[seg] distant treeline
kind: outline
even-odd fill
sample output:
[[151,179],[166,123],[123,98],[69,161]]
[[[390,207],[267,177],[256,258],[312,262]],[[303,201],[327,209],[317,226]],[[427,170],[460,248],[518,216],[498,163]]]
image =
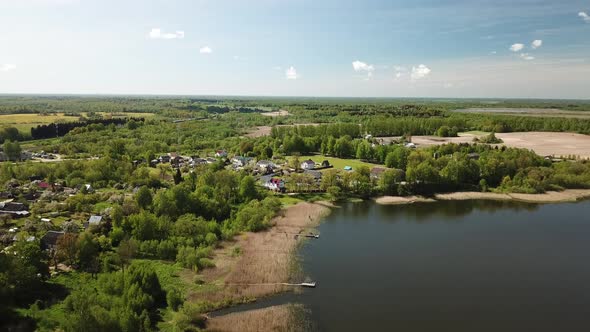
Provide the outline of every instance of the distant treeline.
[[366,117],[362,119],[357,119],[356,123],[335,123],[316,125],[285,126],[273,127],[270,135],[274,138],[281,138],[287,135],[297,135],[303,137],[311,137],[332,136],[336,138],[347,135],[353,138],[361,137],[367,134],[377,137],[411,135],[438,135],[439,128],[446,127],[451,133],[473,130],[501,133],[506,132],[527,132],[534,131],[557,132],[573,132],[585,134],[590,134],[590,119],[533,117],[506,115],[474,115],[454,114],[450,116],[414,117],[400,117],[383,115]]
[[36,127],[31,128],[31,135],[33,139],[42,139],[60,137],[65,135],[75,128],[82,127],[90,125],[101,125],[105,126],[113,124],[114,125],[121,125],[125,124],[130,120],[139,121],[143,122],[145,120],[142,118],[118,118],[114,119],[96,119],[80,122],[75,122],[55,123],[44,125],[39,125]]

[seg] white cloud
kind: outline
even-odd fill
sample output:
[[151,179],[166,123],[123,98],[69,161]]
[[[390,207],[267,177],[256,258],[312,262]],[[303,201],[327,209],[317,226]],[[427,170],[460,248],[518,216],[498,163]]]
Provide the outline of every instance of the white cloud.
[[497,53],[497,51],[491,51],[490,54],[492,55],[496,55]]
[[512,45],[511,44],[510,50],[514,52],[518,52],[524,49],[524,45],[521,43],[516,43]]
[[163,33],[161,29],[159,28],[152,28],[148,35],[150,39],[183,39],[185,35],[184,31],[176,31],[173,33]]
[[454,87],[454,84],[449,82],[445,83],[444,82],[443,86],[445,89],[449,89]]
[[526,53],[522,53],[521,52],[520,57],[523,59],[527,61],[534,60],[535,58],[536,57],[529,55],[531,54]]
[[12,64],[0,64],[0,70],[1,72],[5,72],[10,71],[16,69],[16,65]]
[[541,40],[534,40],[531,44],[532,49],[536,49],[541,47],[543,43],[543,41]]
[[295,80],[299,77],[296,70],[293,66],[290,66],[285,72],[286,79],[291,80]]
[[582,18],[585,22],[590,23],[590,16],[585,12],[580,12],[579,11],[578,16]]
[[374,66],[361,61],[360,61],[357,60],[352,62],[353,69],[358,72],[359,71],[365,71],[369,72],[374,71]]
[[199,49],[199,52],[202,54],[210,54],[214,51],[208,46],[204,46]]
[[359,72],[366,72],[367,74],[367,80],[371,78],[375,69],[376,68],[372,65],[358,60],[356,60],[352,62],[352,64],[354,71]]
[[280,66],[275,66],[271,68],[274,70],[279,71],[283,70],[282,69],[282,67]]
[[412,67],[411,78],[414,80],[416,80],[424,78],[430,74],[431,73],[431,69],[426,66],[427,65],[421,64],[420,65],[416,67]]

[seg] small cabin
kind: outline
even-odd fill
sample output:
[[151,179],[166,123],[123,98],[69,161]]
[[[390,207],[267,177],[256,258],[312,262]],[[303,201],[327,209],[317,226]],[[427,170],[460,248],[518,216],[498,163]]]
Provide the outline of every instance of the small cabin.
[[302,162],[300,166],[302,168],[300,169],[309,170],[314,169],[316,164],[315,163],[313,160],[309,159],[307,160]]

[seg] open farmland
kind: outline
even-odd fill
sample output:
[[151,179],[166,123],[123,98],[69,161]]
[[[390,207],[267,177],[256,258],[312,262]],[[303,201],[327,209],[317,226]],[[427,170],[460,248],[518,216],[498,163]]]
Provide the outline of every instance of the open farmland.
[[565,110],[553,108],[469,108],[467,109],[461,109],[455,110],[453,112],[473,114],[485,114],[508,115],[524,116],[543,117],[554,117],[577,118],[590,119],[590,113],[585,111]]
[[[0,115],[0,127],[14,127],[23,132],[29,132],[30,128],[42,125],[59,122],[71,122],[78,121],[82,115],[87,118],[88,114],[82,113],[78,116],[66,115],[63,113],[35,114],[31,113],[26,113],[24,114],[4,114]],[[155,113],[142,113],[138,112],[128,113],[111,113],[99,112],[99,114],[106,118],[120,118],[127,117],[146,118],[153,117]]]
[[[590,136],[581,134],[560,132],[516,132],[512,133],[497,133],[496,137],[502,139],[504,143],[499,145],[504,145],[510,147],[529,149],[542,156],[578,156],[581,158],[590,158]],[[462,133],[457,137],[417,136],[412,136],[412,142],[419,147],[438,145],[449,143],[472,143],[474,138],[483,135],[476,135],[472,133]],[[384,138],[384,142],[390,141],[395,138]]]

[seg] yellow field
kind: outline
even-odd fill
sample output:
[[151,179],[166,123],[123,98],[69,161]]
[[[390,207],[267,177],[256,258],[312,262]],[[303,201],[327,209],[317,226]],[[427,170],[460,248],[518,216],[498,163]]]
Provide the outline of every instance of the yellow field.
[[[49,115],[31,114],[6,114],[0,115],[0,127],[14,127],[23,132],[28,132],[33,127],[40,125],[58,122],[71,122],[79,120],[79,116],[65,116],[64,113],[54,113]],[[117,118],[122,117],[139,117],[148,118],[156,115],[153,113],[141,113],[137,112],[133,113],[116,113],[112,116],[111,113],[98,112],[106,118],[111,117]],[[82,116],[87,116],[87,113],[81,113]]]

